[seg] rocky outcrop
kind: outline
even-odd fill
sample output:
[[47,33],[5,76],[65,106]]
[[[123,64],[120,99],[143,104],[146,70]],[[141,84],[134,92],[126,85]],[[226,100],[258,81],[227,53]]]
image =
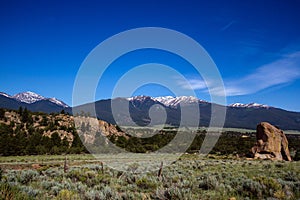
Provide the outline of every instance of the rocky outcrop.
[[125,133],[119,129],[118,130],[117,126],[101,120],[98,120],[99,124],[99,128],[101,131],[102,135],[107,136],[113,135],[118,136],[122,136],[126,137]]
[[288,147],[288,141],[283,131],[276,127],[266,122],[261,122],[261,123],[257,125],[256,136],[257,141],[255,145],[251,150],[253,154],[254,158],[261,159],[282,160],[292,161],[291,160],[291,158],[290,153]]
[[127,138],[126,134],[115,125],[109,123],[101,120],[95,119],[97,118],[88,117],[76,116],[78,117],[74,117],[75,126],[77,129],[78,134],[83,137],[83,142],[88,144],[92,144],[95,143],[96,134],[98,133],[105,137],[102,139],[107,139],[106,137],[109,136],[113,135],[118,136],[123,136]]

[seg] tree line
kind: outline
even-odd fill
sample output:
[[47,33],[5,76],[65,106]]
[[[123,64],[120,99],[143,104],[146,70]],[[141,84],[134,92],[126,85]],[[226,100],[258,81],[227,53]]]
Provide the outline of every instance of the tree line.
[[[74,126],[67,128],[62,126],[58,126],[57,121],[53,122],[46,117],[49,115],[42,113],[33,113],[21,107],[17,112],[19,115],[20,123],[16,124],[13,120],[8,123],[10,124],[0,123],[0,155],[4,156],[19,155],[30,155],[53,154],[76,153],[88,153],[81,141]],[[73,141],[70,143],[66,137],[62,138],[59,135],[55,130],[60,130],[58,129],[67,131],[73,134]],[[41,126],[45,126],[45,128],[34,127],[33,125],[36,120],[37,116],[42,116],[42,119],[40,123]],[[7,122],[5,115],[5,109],[0,108],[0,120]],[[45,136],[43,134],[45,130],[55,131],[53,132],[51,137]]]

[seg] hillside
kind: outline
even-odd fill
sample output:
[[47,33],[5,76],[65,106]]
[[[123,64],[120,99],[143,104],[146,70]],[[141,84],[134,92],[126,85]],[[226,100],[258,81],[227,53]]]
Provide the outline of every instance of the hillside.
[[[74,117],[63,113],[57,114],[51,114],[32,112],[21,108],[17,111],[13,110],[0,109],[0,155],[21,155],[44,154],[78,153],[87,152],[81,141],[79,135],[83,138],[87,138],[87,135],[84,134],[81,129],[89,126],[87,117],[81,117],[80,124],[76,124],[80,127],[77,131],[74,121]],[[102,134],[109,135],[114,134],[119,136],[118,131],[115,126],[99,120],[99,130]],[[92,140],[94,140],[96,132],[92,136]],[[91,135],[89,135],[90,139]]]

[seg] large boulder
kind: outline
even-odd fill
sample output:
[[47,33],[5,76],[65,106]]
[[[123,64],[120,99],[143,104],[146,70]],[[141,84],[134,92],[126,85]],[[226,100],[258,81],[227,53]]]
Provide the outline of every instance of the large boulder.
[[288,147],[288,141],[283,131],[267,122],[261,122],[261,123],[257,125],[256,136],[257,141],[255,145],[251,150],[253,154],[254,158],[263,159],[280,160],[284,160],[291,161],[291,158],[290,153]]

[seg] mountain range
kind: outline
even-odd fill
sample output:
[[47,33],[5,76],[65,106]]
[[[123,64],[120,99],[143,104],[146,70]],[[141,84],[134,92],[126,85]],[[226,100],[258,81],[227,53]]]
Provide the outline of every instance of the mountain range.
[[26,92],[19,93],[17,94],[12,96],[8,94],[1,92],[0,93],[0,107],[3,108],[12,109],[16,110],[20,107],[26,108],[34,112],[46,112],[44,113],[59,112],[65,110],[69,112],[71,112],[71,108],[67,104],[62,101],[55,98],[47,98],[37,94],[33,92],[28,91]]
[[[135,97],[125,98],[119,98],[95,101],[95,103],[90,103],[74,107],[73,109],[80,113],[80,111],[88,112],[92,113],[94,107],[98,118],[113,124],[117,124],[112,113],[111,105],[114,105],[118,113],[118,124],[125,125],[132,125],[137,124],[141,126],[148,125],[151,121],[151,124],[161,124],[159,120],[155,121],[156,119],[155,115],[161,115],[161,110],[164,109],[166,114],[166,123],[170,125],[177,126],[180,124],[181,110],[181,106],[188,110],[194,108],[190,105],[198,105],[200,112],[200,119],[199,126],[208,126],[210,121],[212,103],[193,97],[184,96],[176,97],[168,96],[162,97],[136,96]],[[225,127],[236,128],[242,128],[255,129],[257,124],[262,121],[267,121],[285,130],[300,130],[300,112],[292,112],[262,104],[252,103],[247,104],[235,103],[227,106],[215,104],[216,108],[224,108],[227,110],[226,114]],[[47,98],[32,92],[24,92],[11,96],[5,93],[0,93],[0,108],[17,109],[21,106],[33,111],[45,112],[47,113],[64,111],[72,114],[72,108],[62,101],[55,98]],[[152,114],[150,120],[149,113],[150,108],[155,108]],[[188,115],[186,121],[188,126],[188,121],[194,117]],[[128,105],[129,107],[129,116],[128,113]]]
[[[197,103],[200,111],[200,121],[199,126],[209,126],[211,114],[212,103],[192,97],[188,97],[184,96],[180,97],[161,97],[137,96],[135,97],[110,99],[97,101],[94,103],[86,104],[75,107],[74,110],[79,111],[92,112],[95,107],[96,113],[98,118],[113,124],[117,123],[116,122],[112,113],[111,105],[114,105],[118,113],[118,124],[125,125],[133,125],[132,121],[136,124],[143,126],[147,125],[151,122],[151,124],[160,124],[160,121],[156,122],[152,122],[149,116],[149,109],[156,105],[157,115],[161,114],[160,107],[164,108],[167,115],[166,124],[177,126],[180,124],[181,110],[180,106],[184,106],[185,110],[194,109],[191,105]],[[225,108],[227,110],[226,114],[225,127],[232,128],[238,128],[255,129],[257,124],[263,121],[266,121],[285,130],[300,130],[300,113],[288,111],[278,108],[256,103],[244,104],[237,103],[226,106],[215,104],[216,109],[221,108],[221,109]],[[129,106],[130,116],[127,112],[126,106]],[[186,122],[193,117],[192,115],[187,117]]]

